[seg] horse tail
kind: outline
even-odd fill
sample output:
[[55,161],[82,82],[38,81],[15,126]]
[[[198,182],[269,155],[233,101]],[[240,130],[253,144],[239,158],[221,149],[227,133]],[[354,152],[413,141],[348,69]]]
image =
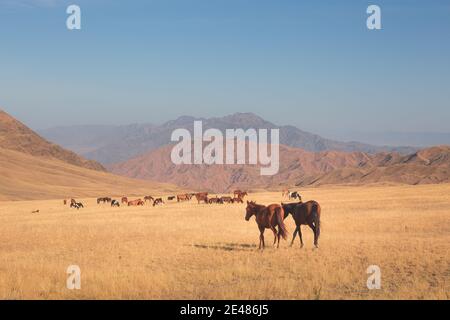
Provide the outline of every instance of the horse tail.
[[283,210],[282,207],[277,207],[275,210],[277,221],[279,228],[280,234],[286,241],[288,233],[288,232],[284,223],[284,218],[282,214]]
[[319,204],[318,203],[314,203],[313,206],[313,220],[315,225],[317,238],[318,240],[320,233],[320,217],[321,209]]

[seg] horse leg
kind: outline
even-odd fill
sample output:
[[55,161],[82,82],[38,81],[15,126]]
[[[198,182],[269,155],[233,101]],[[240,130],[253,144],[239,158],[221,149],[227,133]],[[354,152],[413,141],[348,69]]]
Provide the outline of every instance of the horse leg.
[[309,226],[312,230],[314,234],[314,245],[317,249],[318,248],[318,244],[317,239],[318,241],[317,237],[316,228],[312,222],[308,224]]
[[260,238],[259,249],[260,251],[262,247],[263,250],[265,246],[264,241],[264,228],[260,227],[259,230],[260,228]]
[[277,238],[277,232],[276,228],[272,226],[271,229],[274,235],[274,239],[273,246],[275,246]]
[[290,246],[292,246],[294,242],[296,236],[299,230],[299,226],[297,226],[294,232],[292,240]]
[[302,249],[304,245],[303,242],[302,238],[301,225],[298,226],[299,235],[301,247]]

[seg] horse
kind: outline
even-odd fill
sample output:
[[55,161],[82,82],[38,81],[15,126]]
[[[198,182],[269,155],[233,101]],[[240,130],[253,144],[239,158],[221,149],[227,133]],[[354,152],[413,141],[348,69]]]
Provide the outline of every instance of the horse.
[[220,198],[223,203],[231,203],[235,202],[232,200],[234,199],[228,196],[223,196]]
[[243,198],[249,194],[246,192],[244,192],[240,190],[235,190],[233,194],[234,196],[234,198],[238,198],[245,199]]
[[77,203],[75,199],[72,198],[70,201],[71,204],[76,204]]
[[126,197],[122,197],[121,202],[122,204],[126,203],[124,204],[128,203],[128,198]]
[[70,206],[72,208],[74,208],[78,210],[81,208],[84,208],[83,204],[80,202],[73,202],[75,203],[71,203]]
[[162,198],[158,198],[154,200],[153,203],[153,207],[159,204],[164,204],[164,200],[163,202]]
[[[263,248],[263,250],[265,246],[264,237],[264,233],[265,229],[271,229],[274,235],[274,241],[273,246],[276,242],[278,240],[277,248],[279,248],[280,238],[281,237],[286,240],[288,232],[284,223],[284,211],[282,206],[278,204],[272,204],[268,206],[259,205],[252,201],[251,202],[247,201],[245,220],[248,221],[255,214],[257,224],[260,231],[260,236],[259,249]],[[278,233],[276,228],[278,225]]]
[[231,200],[233,200],[232,203],[244,203],[243,200],[243,198],[239,196],[235,197]]
[[301,229],[301,225],[308,225],[312,230],[314,234],[314,244],[317,249],[318,247],[318,241],[320,234],[320,220],[321,208],[318,202],[314,201],[307,201],[309,202],[301,203],[303,202],[298,203],[282,204],[285,213],[285,218],[290,214],[291,214],[296,224],[296,229],[295,229],[291,243],[291,247],[293,245],[297,232],[299,235],[301,247],[303,247],[303,243]]
[[67,205],[67,200],[65,198],[63,201],[64,206],[65,205]]
[[120,207],[120,205],[118,201],[116,200],[112,200],[111,203],[111,207],[117,206],[115,207]]
[[169,201],[175,200],[176,196],[168,196],[167,199]]
[[154,198],[151,196],[145,196],[144,198],[145,204],[148,200],[149,202],[154,201]]
[[199,204],[200,204],[201,201],[205,201],[203,202],[208,203],[208,194],[207,192],[203,192],[201,193],[196,193],[195,196]]
[[101,197],[103,198],[98,198],[97,200],[97,204],[104,203],[109,203],[113,200],[111,198],[107,197]]
[[186,201],[190,200],[191,198],[189,194],[179,194],[181,195],[177,195],[177,202]]
[[216,196],[215,198],[210,198],[208,199],[208,203],[211,204],[215,203],[218,204],[222,204],[224,203],[222,199]]
[[282,197],[288,197],[290,193],[289,189],[283,189],[282,192]]
[[128,206],[142,206],[144,205],[144,201],[140,200],[142,199],[136,199],[138,200],[128,201]]
[[296,191],[292,192],[290,192],[289,195],[288,194],[290,200],[293,199],[297,199],[301,202],[302,200],[300,194]]

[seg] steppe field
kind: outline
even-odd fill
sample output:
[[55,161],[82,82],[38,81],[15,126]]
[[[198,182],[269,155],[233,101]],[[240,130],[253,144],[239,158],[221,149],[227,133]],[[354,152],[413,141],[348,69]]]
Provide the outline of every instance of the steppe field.
[[[290,216],[286,221],[290,233],[288,241],[282,241],[279,249],[272,248],[273,235],[268,229],[265,234],[268,247],[262,252],[257,249],[259,232],[253,217],[248,223],[244,220],[245,204],[217,205],[198,204],[195,200],[185,203],[170,203],[155,208],[151,206],[111,208],[107,205],[97,205],[95,199],[77,199],[84,202],[86,208],[79,211],[64,206],[61,199],[44,201],[0,202],[0,299],[272,299],[450,299],[450,185],[341,187],[324,187],[299,190],[305,200],[315,199],[322,205],[322,230],[319,249],[313,249],[312,231],[306,226],[302,227],[305,247],[301,249],[297,238],[294,247],[288,247],[295,224]],[[71,264],[81,267],[81,290],[66,289],[67,269]],[[381,290],[369,290],[366,285],[368,265],[378,265],[381,269]],[[262,204],[281,203],[281,192],[250,193],[248,199]]]

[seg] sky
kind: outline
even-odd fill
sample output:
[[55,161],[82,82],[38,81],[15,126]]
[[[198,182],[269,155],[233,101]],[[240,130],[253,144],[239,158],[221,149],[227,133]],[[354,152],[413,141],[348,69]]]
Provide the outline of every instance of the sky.
[[[185,115],[208,117],[225,115],[237,112],[253,112],[279,125],[290,124],[311,132],[328,135],[338,132],[450,132],[450,1],[426,0],[353,1],[243,0],[148,0],[142,1],[88,0],[0,0],[0,107],[35,129],[81,124],[97,124],[160,123]],[[70,3],[81,6],[81,30],[66,29],[66,8]],[[366,26],[367,8],[371,3],[381,7],[382,30],[368,30]]]

